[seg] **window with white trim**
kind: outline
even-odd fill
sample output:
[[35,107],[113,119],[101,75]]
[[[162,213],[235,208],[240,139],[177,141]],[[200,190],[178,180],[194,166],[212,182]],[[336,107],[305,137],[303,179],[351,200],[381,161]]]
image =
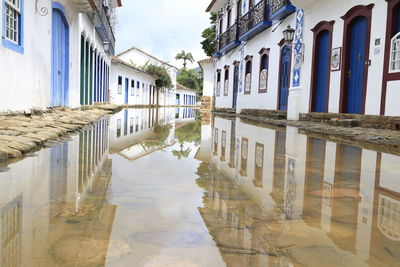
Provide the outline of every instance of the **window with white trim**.
[[391,73],[400,72],[400,33],[399,31],[391,40],[390,58],[390,62],[389,71]]
[[20,39],[21,41],[21,0],[5,0],[4,5],[5,3],[4,9],[5,23],[4,27],[5,31],[5,39],[17,45],[21,44]]
[[267,92],[268,74],[268,56],[267,54],[262,54],[261,56],[260,63],[260,67],[259,86],[259,91],[260,93]]
[[251,89],[252,71],[252,62],[251,58],[249,59],[248,59],[246,63],[245,74],[245,79],[244,94],[249,94],[251,93]]

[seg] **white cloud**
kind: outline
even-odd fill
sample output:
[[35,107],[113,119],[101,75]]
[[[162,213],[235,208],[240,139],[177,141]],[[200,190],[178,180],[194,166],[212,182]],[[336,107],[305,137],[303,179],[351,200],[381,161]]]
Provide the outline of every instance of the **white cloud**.
[[[117,52],[121,52],[133,46],[137,47],[178,67],[182,66],[182,62],[177,62],[174,58],[176,54],[182,50],[193,53],[196,61],[206,58],[200,43],[202,41],[201,34],[204,29],[209,26],[209,15],[204,11],[211,0],[127,0],[123,0],[123,7],[118,9],[118,19],[119,23],[116,35],[117,41]],[[190,67],[197,67],[197,63],[190,65]]]

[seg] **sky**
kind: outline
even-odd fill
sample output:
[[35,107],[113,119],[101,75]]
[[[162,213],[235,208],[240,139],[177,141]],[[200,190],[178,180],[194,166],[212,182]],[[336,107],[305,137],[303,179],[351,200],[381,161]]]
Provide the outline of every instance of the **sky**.
[[193,64],[188,64],[189,69],[198,67],[197,61],[208,57],[203,52],[200,42],[202,41],[201,35],[202,31],[210,25],[209,16],[205,11],[211,0],[122,0],[123,6],[117,9],[118,19],[118,24],[116,34],[116,52],[119,53],[134,46],[143,50],[162,60],[180,68],[182,67],[182,61],[176,61],[174,56],[182,50],[192,53],[196,62]]

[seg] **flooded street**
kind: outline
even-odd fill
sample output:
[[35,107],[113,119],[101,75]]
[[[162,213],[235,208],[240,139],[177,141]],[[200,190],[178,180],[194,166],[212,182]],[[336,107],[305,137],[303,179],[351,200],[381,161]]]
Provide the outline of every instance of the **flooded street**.
[[95,124],[61,144],[54,144],[21,161],[0,166],[1,266],[169,266],[178,267],[205,266],[280,266],[374,266],[400,266],[400,156],[385,153],[386,148],[378,147],[374,150],[350,146],[299,133],[296,128],[271,128],[236,119],[214,118],[209,121],[201,121],[194,108],[124,110]]

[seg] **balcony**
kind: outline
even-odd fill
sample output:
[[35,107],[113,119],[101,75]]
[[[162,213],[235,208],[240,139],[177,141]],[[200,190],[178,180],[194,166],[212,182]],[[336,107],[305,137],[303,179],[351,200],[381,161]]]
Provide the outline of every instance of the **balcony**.
[[236,22],[235,24],[231,26],[228,30],[219,37],[219,51],[221,54],[225,54],[229,51],[235,48],[240,45],[240,41],[238,39],[238,28]]
[[109,53],[110,55],[114,55],[115,42],[114,32],[113,34],[113,29],[110,22],[110,8],[102,5],[98,10],[99,11],[95,12],[90,16],[95,27],[97,33],[103,42],[109,42]]
[[281,20],[285,18],[291,14],[296,11],[296,7],[291,4],[290,0],[271,0],[270,9],[270,14],[271,12],[270,19],[273,20]]
[[262,0],[256,5],[248,12],[240,18],[239,27],[239,41],[246,41],[268,28],[272,25],[272,23],[269,18],[269,0]]

